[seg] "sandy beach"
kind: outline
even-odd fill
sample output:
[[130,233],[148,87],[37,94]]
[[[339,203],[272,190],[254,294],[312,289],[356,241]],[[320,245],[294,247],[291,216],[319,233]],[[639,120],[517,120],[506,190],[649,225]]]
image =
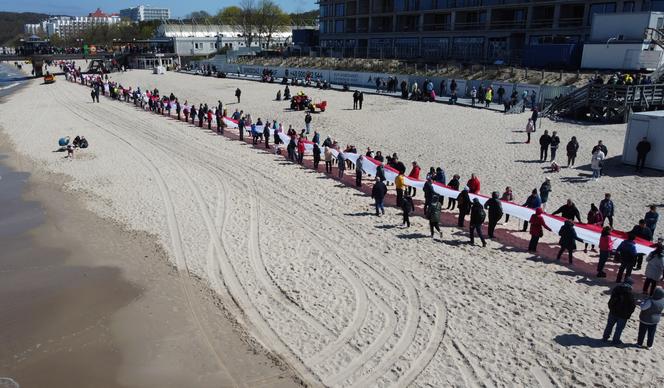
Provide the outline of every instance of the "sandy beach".
[[[597,256],[578,253],[580,263],[571,268],[551,261],[557,238],[551,235],[544,237],[541,258],[524,252],[527,236],[514,219],[498,228],[497,239],[484,249],[467,245],[467,231],[451,227],[453,214],[444,215],[443,241],[431,242],[425,220],[415,216],[411,229],[400,229],[400,211],[388,208],[386,218],[373,218],[370,197],[320,173],[289,164],[279,156],[171,119],[154,116],[128,104],[102,99],[100,104],[91,103],[88,89],[59,79],[54,85],[42,85],[35,79],[0,106],[0,124],[16,151],[33,162],[36,169],[68,176],[67,191],[84,200],[87,209],[130,230],[154,236],[167,257],[182,271],[201,278],[248,334],[313,385],[377,387],[636,385],[656,387],[664,383],[664,336],[660,329],[652,351],[607,346],[599,340],[607,317],[608,291],[613,284],[589,277]],[[572,197],[585,215],[591,202],[599,203],[605,192],[611,192],[617,207],[616,226],[626,230],[642,217],[650,203],[664,204],[662,172],[649,171],[642,177],[632,175],[632,168],[619,164],[625,125],[579,125],[544,121],[535,138],[545,129],[557,131],[564,145],[574,134],[581,144],[577,169],[564,169],[558,174],[544,174],[537,144],[523,145],[526,115],[511,115],[460,107],[404,101],[384,96],[366,96],[363,111],[353,111],[350,93],[305,89],[316,100],[327,100],[330,108],[313,118],[313,128],[341,142],[397,154],[406,163],[416,159],[424,169],[444,163],[448,177],[457,172],[465,182],[473,172],[480,176],[483,194],[510,185],[521,201],[548,176],[554,181],[548,211]],[[144,70],[110,75],[123,84],[159,90],[196,103],[223,101],[230,111],[238,108],[264,120],[273,119],[302,128],[304,113],[287,111],[287,102],[272,101],[281,86],[229,79],[213,79],[174,73],[156,76]],[[601,138],[609,149],[605,178],[590,182],[590,149]],[[92,147],[78,152],[73,162],[55,151],[58,137],[84,135]],[[635,313],[623,334],[623,342],[634,343],[637,325]],[[242,88],[242,104],[234,104],[233,91]]]

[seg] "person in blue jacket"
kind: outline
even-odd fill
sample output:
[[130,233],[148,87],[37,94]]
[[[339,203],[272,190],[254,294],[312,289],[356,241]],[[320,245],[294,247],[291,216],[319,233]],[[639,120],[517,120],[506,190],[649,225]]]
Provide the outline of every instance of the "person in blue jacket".
[[[537,189],[533,189],[532,193],[531,194],[527,199],[525,203],[521,206],[524,206],[534,210],[541,207],[542,201],[541,203],[541,198],[539,197]],[[524,221],[524,223],[522,231],[525,232],[528,230],[528,221]]]
[[616,250],[616,253],[619,255],[621,263],[619,269],[616,280],[616,284],[622,282],[623,273],[626,277],[630,277],[633,268],[636,263],[637,256],[637,252],[634,240],[635,240],[636,236],[634,233],[630,232],[628,235],[628,239],[623,241]]

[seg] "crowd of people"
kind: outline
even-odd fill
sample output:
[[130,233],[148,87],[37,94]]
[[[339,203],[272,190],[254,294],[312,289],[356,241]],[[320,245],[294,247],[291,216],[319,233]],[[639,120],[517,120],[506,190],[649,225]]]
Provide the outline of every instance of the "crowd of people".
[[[92,93],[100,93],[113,99],[129,103],[153,113],[171,117],[224,134],[226,116],[236,124],[240,140],[244,140],[245,131],[250,132],[254,146],[263,144],[266,149],[272,148],[269,143],[272,138],[276,154],[285,147],[287,158],[294,163],[303,164],[308,143],[312,145],[313,166],[317,171],[322,157],[325,164],[325,173],[332,175],[334,164],[337,169],[336,176],[341,179],[349,172],[355,176],[355,184],[361,187],[365,174],[364,163],[377,162],[371,194],[377,216],[384,216],[389,182],[385,175],[386,168],[397,174],[394,183],[395,198],[393,203],[402,214],[402,227],[411,228],[410,216],[418,209],[414,199],[417,194],[417,188],[408,186],[406,178],[418,181],[423,174],[418,162],[413,161],[409,170],[396,153],[386,156],[369,148],[360,156],[356,146],[348,145],[344,148],[329,136],[324,139],[312,125],[310,117],[305,116],[302,129],[298,131],[290,124],[287,129],[275,120],[253,119],[250,113],[237,109],[229,116],[220,100],[216,104],[180,102],[179,98],[172,94],[162,96],[157,89],[145,90],[123,86],[100,75],[84,75],[74,67],[64,65],[69,80],[91,87]],[[631,272],[640,270],[646,261],[644,291],[648,297],[644,300],[641,313],[648,316],[639,331],[639,344],[643,343],[643,336],[648,335],[647,346],[652,346],[653,317],[658,309],[661,314],[664,291],[656,285],[664,276],[664,240],[658,239],[652,252],[646,256],[636,252],[635,239],[652,242],[659,216],[656,206],[651,206],[646,214],[627,234],[627,238],[616,247],[611,233],[617,211],[609,193],[596,205],[591,203],[585,222],[603,231],[599,243],[599,261],[597,267],[597,278],[605,277],[604,268],[612,255],[620,264],[616,280],[622,293],[633,283]],[[445,198],[434,191],[433,184],[440,184],[460,192],[456,198],[450,196],[445,210],[458,211],[457,225],[463,229],[467,218],[469,222],[469,243],[474,245],[476,236],[485,248],[486,240],[495,238],[495,229],[505,215],[503,226],[510,220],[503,210],[504,201],[514,202],[515,196],[510,186],[501,193],[495,190],[483,205],[476,196],[471,200],[470,194],[479,194],[481,186],[480,177],[473,173],[464,184],[457,173],[448,181],[445,166],[429,167],[424,177],[422,211],[428,223],[430,236],[435,240],[436,234],[442,241],[441,219]],[[533,189],[522,206],[536,210],[524,224],[521,230],[530,234],[529,252],[536,253],[539,241],[545,230],[551,230],[543,216],[553,186],[549,178],[538,188]],[[569,263],[573,262],[577,242],[583,241],[577,236],[574,222],[582,222],[580,212],[573,200],[569,200],[550,214],[562,217],[565,221],[559,232],[559,248],[557,260],[566,252]],[[554,160],[560,140],[554,132],[541,142],[541,160],[547,160],[549,149]],[[614,341],[619,340],[625,314],[611,311],[606,327],[617,325]],[[574,138],[567,144],[568,164],[573,165],[579,146]],[[608,153],[601,141],[594,148],[592,153]],[[488,234],[485,239],[482,227],[488,221]],[[356,154],[355,163],[344,155]],[[589,252],[587,243],[583,252]],[[591,252],[595,252],[595,246],[591,245]]]

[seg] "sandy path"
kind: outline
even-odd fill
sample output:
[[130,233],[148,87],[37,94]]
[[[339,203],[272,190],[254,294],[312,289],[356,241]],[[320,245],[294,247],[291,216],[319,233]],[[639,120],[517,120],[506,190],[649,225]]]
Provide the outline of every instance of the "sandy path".
[[[90,207],[97,212],[159,236],[179,267],[204,277],[242,319],[252,334],[287,360],[306,378],[335,386],[400,386],[595,385],[631,385],[640,378],[645,386],[664,382],[661,332],[652,352],[602,347],[596,340],[602,330],[606,312],[606,287],[567,269],[490,241],[486,250],[467,246],[465,232],[445,227],[445,242],[430,243],[423,220],[417,218],[409,231],[393,228],[401,219],[394,209],[382,220],[367,216],[370,202],[365,196],[319,174],[290,165],[278,157],[174,121],[151,116],[128,105],[104,100],[99,104],[88,103],[88,89],[63,82],[48,87],[33,84],[6,103],[0,121],[10,133],[19,150],[36,158],[45,168],[73,175],[72,190],[90,191],[104,200],[91,200]],[[52,151],[58,136],[80,134],[90,139],[91,147],[71,163]],[[160,78],[159,90],[170,90],[160,82],[185,85],[181,95],[203,82],[218,82],[230,91],[232,82],[170,74]],[[25,116],[19,108],[28,101],[41,109],[29,128],[17,125]],[[634,340],[636,323],[631,322],[623,335],[626,341]],[[248,100],[254,84],[242,83]],[[127,77],[148,76],[143,72],[132,72]],[[343,123],[344,114],[333,115]]]

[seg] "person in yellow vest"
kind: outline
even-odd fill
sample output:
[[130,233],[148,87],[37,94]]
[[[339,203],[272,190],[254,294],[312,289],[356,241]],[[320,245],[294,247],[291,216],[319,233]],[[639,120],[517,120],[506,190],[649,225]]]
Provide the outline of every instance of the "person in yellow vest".
[[404,173],[400,171],[398,176],[397,176],[395,180],[396,194],[396,206],[400,208],[402,204],[404,192],[405,187],[406,189],[405,179],[403,174]]
[[487,108],[489,107],[491,102],[492,102],[493,96],[493,90],[492,88],[488,88],[485,95],[485,105]]

